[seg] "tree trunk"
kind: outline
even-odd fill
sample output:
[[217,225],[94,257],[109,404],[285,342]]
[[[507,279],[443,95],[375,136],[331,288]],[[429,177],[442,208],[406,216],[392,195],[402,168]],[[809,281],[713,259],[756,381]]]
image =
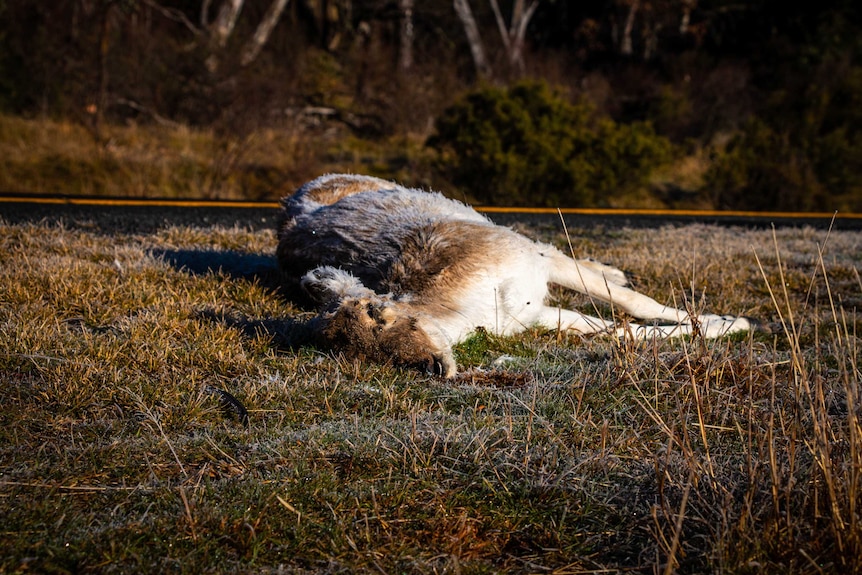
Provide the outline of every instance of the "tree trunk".
[[659,24],[654,24],[651,26],[644,28],[644,60],[647,61],[651,60],[658,51],[659,34],[663,25]]
[[634,26],[635,17],[640,4],[640,0],[632,0],[629,8],[629,12],[626,21],[621,41],[620,50],[621,54],[628,56],[633,54],[632,34]]
[[[218,12],[216,19],[208,28],[209,36],[209,48],[210,54],[206,60],[205,64],[208,70],[212,73],[216,72],[220,64],[220,52],[226,47],[228,40],[233,32],[237,20],[245,0],[225,0]],[[201,18],[206,20],[206,14],[201,13]]]
[[527,27],[539,4],[539,0],[533,0],[525,7],[524,0],[516,0],[513,6],[509,27],[507,28],[499,6],[498,0],[489,0],[494,14],[500,36],[507,54],[509,65],[520,74],[524,74],[523,49]]
[[682,10],[682,18],[681,16],[679,31],[680,35],[684,35],[688,33],[690,24],[690,20],[692,8],[693,8],[694,0],[684,0]]
[[453,0],[454,8],[464,28],[470,48],[472,56],[478,75],[483,78],[491,76],[491,68],[488,62],[476,22],[469,4],[468,0]]
[[289,2],[289,0],[273,0],[270,6],[256,30],[243,49],[240,60],[241,66],[246,66],[254,61],[258,56],[262,48],[268,40],[283,11]]
[[209,18],[209,11],[211,3],[211,0],[203,0],[201,6],[199,21],[201,28],[205,29],[209,29],[210,25]]
[[516,4],[517,11],[513,9],[513,15],[511,27],[511,50],[509,56],[510,63],[517,69],[520,74],[524,74],[524,68],[523,51],[525,42],[526,32],[530,21],[538,8],[539,0],[534,0],[524,9],[523,0],[519,0]]
[[413,18],[414,0],[399,0],[401,24],[400,29],[400,39],[399,68],[403,71],[407,71],[411,69],[413,65],[413,55],[414,33]]
[[98,91],[94,108],[90,108],[93,114],[93,122],[92,127],[93,133],[97,141],[101,142],[101,131],[104,115],[104,111],[107,106],[108,100],[108,90],[109,80],[108,59],[110,52],[110,36],[112,3],[107,3],[101,13],[98,60]]
[[244,4],[244,0],[225,0],[220,9],[217,18],[210,28],[211,39],[215,47],[221,49],[225,47],[229,38],[233,31],[240,12]]

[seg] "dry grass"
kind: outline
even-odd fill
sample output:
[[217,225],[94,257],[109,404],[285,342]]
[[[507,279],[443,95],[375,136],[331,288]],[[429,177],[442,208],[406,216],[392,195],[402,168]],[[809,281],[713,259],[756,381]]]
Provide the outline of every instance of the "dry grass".
[[[257,263],[274,251],[274,234],[234,229],[171,228],[153,235],[109,237],[75,229],[0,224],[0,543],[0,572],[332,572],[419,573],[750,572],[849,573],[862,571],[862,457],[858,317],[862,234],[798,230],[752,231],[697,226],[646,231],[579,230],[573,237],[575,249],[631,271],[639,288],[669,301],[718,312],[739,312],[762,318],[775,332],[728,340],[631,343],[538,332],[507,340],[480,333],[457,350],[465,374],[452,383],[378,365],[364,365],[301,346],[303,314],[280,297],[265,266],[249,276],[242,261]],[[231,391],[249,408],[249,428],[227,417],[207,385]]]
[[357,142],[342,125],[315,126],[306,117],[288,117],[274,119],[271,125],[238,133],[223,133],[210,129],[154,125],[104,126],[99,142],[82,125],[66,121],[18,118],[0,114],[0,187],[5,193],[133,197],[239,199],[276,199],[323,172],[371,172],[411,183],[410,173],[422,172],[424,150],[420,139],[407,137]]

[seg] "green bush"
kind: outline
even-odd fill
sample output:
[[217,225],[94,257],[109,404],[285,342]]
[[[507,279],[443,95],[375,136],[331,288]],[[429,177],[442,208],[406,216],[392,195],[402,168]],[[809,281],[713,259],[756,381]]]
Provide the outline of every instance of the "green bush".
[[507,89],[487,88],[471,93],[444,111],[436,123],[436,131],[427,144],[438,151],[440,171],[456,185],[480,202],[496,205],[518,205],[571,206],[608,205],[610,198],[623,195],[644,186],[653,168],[670,159],[672,146],[667,139],[657,136],[649,123],[617,124],[609,119],[600,117],[586,104],[571,104],[543,83],[521,82]]
[[717,209],[770,210],[788,211],[813,208],[814,198],[812,187],[815,183],[809,168],[791,144],[786,136],[775,131],[760,120],[754,119],[746,124],[740,134],[734,137],[723,152],[719,153],[705,175],[705,189],[710,196],[711,202]]
[[827,59],[818,64],[815,82],[804,81],[795,89],[773,91],[767,104],[757,117],[744,125],[738,134],[718,156],[705,176],[705,188],[717,207],[762,210],[778,210],[859,211],[862,207],[862,67],[845,58]]
[[797,211],[857,211],[862,208],[862,137],[852,135],[843,127],[826,134],[800,138],[799,131],[773,128],[761,120],[755,119],[748,122],[723,152],[719,154],[705,175],[705,189],[715,207],[722,209]]

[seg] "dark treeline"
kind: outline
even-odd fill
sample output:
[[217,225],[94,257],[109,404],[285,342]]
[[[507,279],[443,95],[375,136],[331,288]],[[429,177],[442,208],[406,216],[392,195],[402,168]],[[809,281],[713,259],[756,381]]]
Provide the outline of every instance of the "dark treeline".
[[[433,136],[435,121],[463,94],[482,87],[504,88],[526,79],[541,79],[574,104],[588,103],[594,112],[621,125],[640,123],[674,144],[677,156],[700,153],[710,165],[695,192],[714,207],[766,209],[862,209],[862,11],[857,0],[792,3],[775,0],[598,0],[584,3],[559,0],[83,0],[48,1],[0,0],[0,109],[8,114],[68,118],[86,125],[97,139],[105,123],[142,122],[208,127],[224,133],[245,133],[297,114],[313,115],[346,127],[359,138],[380,139],[398,135]],[[501,204],[526,198],[499,198]]]

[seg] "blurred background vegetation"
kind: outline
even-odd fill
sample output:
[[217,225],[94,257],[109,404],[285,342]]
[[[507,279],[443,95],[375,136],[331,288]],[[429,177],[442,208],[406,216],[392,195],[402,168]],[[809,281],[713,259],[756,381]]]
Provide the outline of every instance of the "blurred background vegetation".
[[791,3],[775,0],[424,0],[0,0],[0,192],[272,200],[322,172],[345,170],[394,178],[408,185],[433,187],[475,203],[505,205],[685,207],[767,210],[862,211],[862,12],[858,0]]

